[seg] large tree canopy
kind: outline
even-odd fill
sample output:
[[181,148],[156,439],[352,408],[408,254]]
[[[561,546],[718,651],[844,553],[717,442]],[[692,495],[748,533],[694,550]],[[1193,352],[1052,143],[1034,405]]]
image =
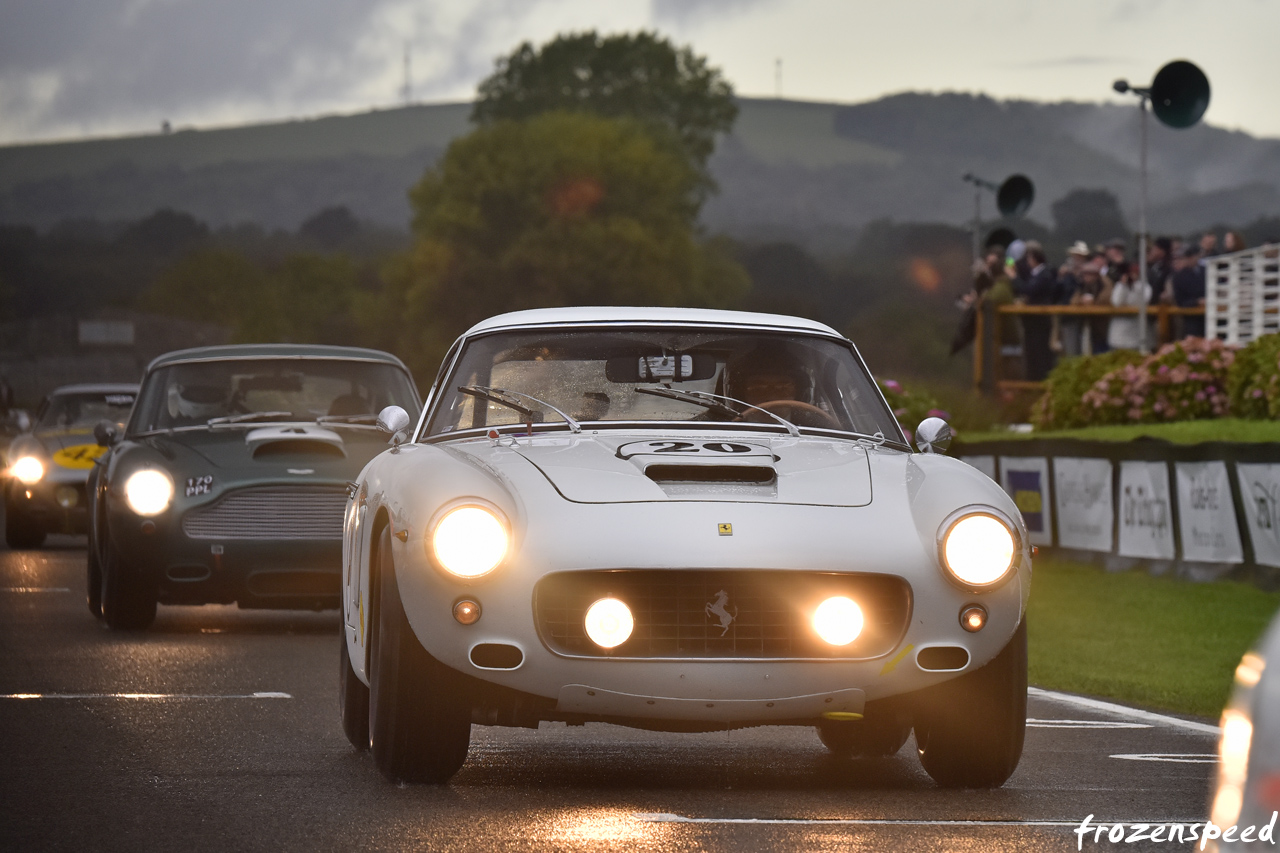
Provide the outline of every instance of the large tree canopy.
[[540,113],[559,110],[586,111],[609,117],[630,117],[674,135],[698,169],[703,170],[714,148],[716,134],[729,131],[738,113],[731,85],[716,69],[708,67],[706,59],[651,32],[602,37],[594,31],[559,36],[537,50],[526,41],[510,55],[498,60],[495,72],[480,84],[472,119],[482,125],[506,119],[524,119]]
[[402,353],[423,375],[433,371],[449,342],[471,324],[490,315],[523,308],[575,305],[654,305],[723,306],[738,300],[749,287],[745,273],[720,248],[699,243],[694,229],[699,172],[685,157],[659,141],[636,121],[604,118],[584,113],[550,112],[527,120],[494,123],[454,142],[441,162],[411,192],[416,240],[413,250],[389,270],[378,317],[370,320],[389,333],[384,343]]

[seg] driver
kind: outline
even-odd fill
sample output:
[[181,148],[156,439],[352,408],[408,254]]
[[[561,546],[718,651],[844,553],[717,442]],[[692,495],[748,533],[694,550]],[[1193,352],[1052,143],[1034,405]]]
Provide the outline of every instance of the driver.
[[169,385],[167,396],[167,407],[170,418],[181,418],[201,422],[226,413],[225,394],[222,389],[209,386],[200,386],[186,385],[176,382]]
[[808,375],[785,350],[776,347],[760,346],[732,360],[726,365],[724,391],[727,396],[755,405],[776,401],[802,400],[809,386]]

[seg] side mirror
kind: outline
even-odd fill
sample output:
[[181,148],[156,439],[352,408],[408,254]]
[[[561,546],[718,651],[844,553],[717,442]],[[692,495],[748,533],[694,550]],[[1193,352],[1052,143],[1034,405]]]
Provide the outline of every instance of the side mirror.
[[930,417],[922,421],[917,428],[915,434],[915,439],[918,450],[923,453],[931,453],[942,454],[946,452],[953,438],[953,433],[951,428],[942,418]]
[[95,424],[93,431],[94,438],[98,445],[105,447],[110,447],[118,440],[119,432],[117,425],[111,421],[104,419]]
[[404,431],[409,427],[411,422],[408,414],[402,407],[392,405],[385,408],[379,413],[375,424],[377,429],[390,437],[389,442],[394,448],[405,441]]

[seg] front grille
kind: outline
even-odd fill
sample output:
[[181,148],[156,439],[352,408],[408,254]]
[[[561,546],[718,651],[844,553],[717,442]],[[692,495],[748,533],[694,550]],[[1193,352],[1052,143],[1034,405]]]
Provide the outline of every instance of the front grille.
[[[539,635],[553,652],[572,656],[683,659],[865,659],[885,655],[898,645],[908,626],[911,612],[911,587],[902,579],[892,575],[787,571],[688,570],[617,570],[555,573],[544,578],[535,587],[534,606]],[[866,622],[862,634],[850,645],[836,648],[820,640],[809,624],[813,612],[822,601],[831,596],[847,596],[860,604]],[[618,598],[630,607],[636,624],[629,640],[614,649],[601,649],[585,634],[584,617],[589,605],[604,597]]]
[[342,540],[343,516],[347,498],[345,488],[340,486],[265,486],[238,489],[228,493],[212,504],[192,510],[183,517],[182,528],[187,536],[196,539],[291,540]]

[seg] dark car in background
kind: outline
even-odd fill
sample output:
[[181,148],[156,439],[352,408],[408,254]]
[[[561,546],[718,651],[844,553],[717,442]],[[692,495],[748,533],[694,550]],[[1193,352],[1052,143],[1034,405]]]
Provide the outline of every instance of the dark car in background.
[[149,364],[132,415],[122,432],[102,423],[97,438],[109,448],[90,478],[89,607],[115,629],[142,629],[154,620],[157,604],[237,603],[244,608],[330,608],[340,604],[342,534],[348,484],[388,442],[375,426],[378,412],[391,404],[417,413],[421,403],[408,369],[393,355],[375,350],[327,346],[271,344],[209,347],[168,353]]
[[94,426],[103,420],[122,427],[128,417],[138,390],[137,384],[81,384],[59,387],[43,400],[36,412],[34,424],[11,442],[8,452],[8,479],[5,485],[5,538],[9,547],[19,549],[40,547],[50,533],[81,534],[87,531],[86,481],[96,459],[104,451],[93,436]]

